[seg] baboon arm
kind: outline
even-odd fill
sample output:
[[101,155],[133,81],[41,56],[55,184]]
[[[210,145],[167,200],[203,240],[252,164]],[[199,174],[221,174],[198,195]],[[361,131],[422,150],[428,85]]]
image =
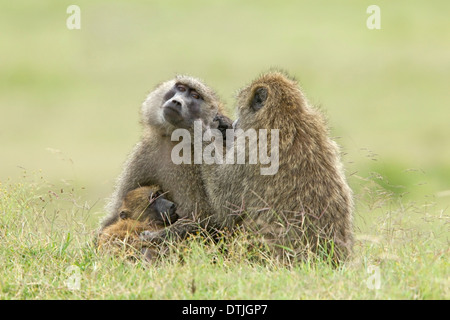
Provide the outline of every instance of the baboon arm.
[[145,231],[141,233],[140,238],[141,240],[151,242],[155,244],[159,244],[168,240],[174,240],[176,241],[186,239],[189,234],[197,234],[200,232],[205,232],[208,234],[213,235],[218,232],[227,228],[231,229],[240,222],[240,217],[233,215],[222,217],[218,215],[213,215],[201,221],[195,221],[187,219],[181,219],[170,226],[158,231]]
[[109,214],[102,222],[102,229],[117,221],[119,209],[126,194],[130,191],[138,187],[152,184],[154,178],[152,174],[150,159],[150,152],[151,148],[140,141],[135,147],[125,163],[124,168],[117,181],[115,190],[106,206],[106,209]]
[[198,224],[192,221],[188,221],[187,219],[178,220],[178,221],[172,225],[161,230],[156,231],[150,230],[143,231],[140,236],[140,239],[144,241],[150,242],[154,244],[160,244],[168,240],[181,240],[186,239],[189,234],[195,234],[202,229]]

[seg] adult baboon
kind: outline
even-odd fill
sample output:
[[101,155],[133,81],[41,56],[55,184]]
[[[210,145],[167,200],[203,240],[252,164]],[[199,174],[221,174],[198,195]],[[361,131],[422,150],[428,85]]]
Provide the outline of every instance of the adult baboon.
[[[195,225],[186,221],[197,221],[211,214],[201,176],[201,165],[192,163],[175,164],[171,158],[172,149],[179,143],[171,140],[172,132],[176,129],[181,128],[193,130],[194,121],[200,120],[205,128],[219,126],[216,120],[217,114],[222,119],[222,104],[214,91],[198,79],[188,76],[181,75],[163,83],[150,93],[142,106],[141,113],[144,132],[140,141],[135,147],[125,164],[122,174],[118,178],[116,189],[107,206],[109,214],[102,223],[102,229],[117,221],[117,212],[127,192],[141,186],[156,184],[168,193],[168,197],[177,204],[177,213],[182,219],[171,226],[178,228],[176,234],[182,237]],[[191,159],[195,149],[191,148]],[[189,229],[180,225],[190,225]]]
[[[270,72],[263,75],[241,90],[237,97],[237,103],[239,118],[236,122],[236,141],[250,129],[259,130],[279,130],[279,142],[267,140],[267,149],[279,156],[279,165],[274,175],[261,175],[263,166],[259,161],[255,164],[215,164],[202,166],[202,175],[211,208],[209,219],[210,226],[218,229],[233,228],[240,225],[264,236],[267,242],[282,259],[290,261],[305,257],[310,252],[321,254],[334,260],[342,260],[349,252],[352,245],[352,192],[345,179],[338,146],[329,136],[326,124],[321,114],[307,102],[296,81],[290,79],[281,72]],[[159,232],[144,232],[142,239],[156,242],[168,235],[175,235],[183,229],[170,228]],[[257,135],[257,144],[249,144],[248,153],[255,152],[261,138]],[[247,150],[234,146],[237,157]]]
[[[344,258],[350,251],[352,244],[352,192],[347,183],[343,170],[338,145],[330,138],[326,123],[319,111],[310,105],[296,82],[280,72],[270,72],[260,76],[248,86],[242,89],[237,97],[238,119],[235,126],[236,140],[248,130],[279,130],[279,141],[278,146],[268,139],[267,151],[278,152],[279,162],[278,171],[272,175],[261,175],[261,168],[266,167],[259,162],[255,165],[249,164],[212,165],[203,167],[203,178],[211,206],[217,215],[214,220],[229,226],[240,224],[262,234],[281,256],[289,260],[304,257],[306,252],[322,253],[336,260]],[[257,144],[249,145],[248,152],[256,152]],[[236,155],[247,150],[236,150]],[[257,136],[258,143],[262,137]]]

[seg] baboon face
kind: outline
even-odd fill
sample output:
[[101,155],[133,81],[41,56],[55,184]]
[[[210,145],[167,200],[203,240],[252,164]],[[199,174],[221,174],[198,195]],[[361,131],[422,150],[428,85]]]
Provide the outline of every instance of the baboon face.
[[125,198],[119,212],[119,217],[122,219],[132,219],[141,221],[158,226],[166,226],[174,222],[178,219],[178,215],[176,213],[176,205],[171,201],[167,200],[161,190],[159,190],[153,187],[140,187],[129,192]]
[[287,125],[286,119],[294,120],[303,112],[304,98],[296,82],[290,79],[280,72],[274,72],[265,74],[240,91],[237,97],[238,109],[238,118],[233,125],[236,128],[241,128],[245,130],[249,128],[262,129],[267,129],[282,128]]
[[174,79],[163,83],[150,93],[142,107],[143,122],[146,125],[162,128],[170,133],[177,128],[183,128],[188,129],[193,128],[193,124],[195,120],[201,120],[206,126],[210,126],[219,110],[219,100],[213,90],[208,87],[199,80],[188,76],[178,76]]
[[162,108],[163,108],[163,116],[166,121],[178,128],[189,128],[193,126],[193,121],[201,117],[202,106],[204,102],[203,97],[193,88],[178,81],[164,96]]

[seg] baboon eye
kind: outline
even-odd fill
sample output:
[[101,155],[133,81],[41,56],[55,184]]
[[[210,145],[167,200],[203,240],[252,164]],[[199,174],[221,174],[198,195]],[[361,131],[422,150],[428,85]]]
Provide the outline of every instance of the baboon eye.
[[177,85],[177,90],[181,92],[185,92],[186,91],[186,87],[183,85],[179,85],[181,84]]
[[201,98],[199,94],[194,91],[191,93],[191,96],[195,99],[200,99]]
[[261,87],[257,89],[256,89],[252,100],[251,102],[251,106],[255,112],[256,111],[257,111],[263,107],[267,99],[268,93],[266,88]]

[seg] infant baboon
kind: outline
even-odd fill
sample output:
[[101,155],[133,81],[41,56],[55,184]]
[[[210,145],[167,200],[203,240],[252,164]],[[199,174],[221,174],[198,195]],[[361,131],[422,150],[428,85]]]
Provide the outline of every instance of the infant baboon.
[[[273,175],[261,175],[262,164],[232,164],[204,166],[203,177],[209,200],[213,210],[217,213],[214,221],[230,227],[241,225],[264,235],[268,243],[274,244],[275,251],[280,252],[283,259],[291,260],[300,259],[305,256],[305,251],[320,253],[335,260],[343,259],[350,251],[352,244],[352,192],[347,184],[340,159],[340,152],[336,143],[329,138],[326,124],[321,114],[308,103],[296,81],[290,79],[281,72],[270,72],[263,75],[241,90],[237,97],[237,105],[239,117],[235,125],[235,135],[236,139],[250,129],[279,130],[279,146],[274,145],[269,139],[267,150],[279,153],[279,170]],[[257,150],[255,145],[249,147],[249,152]],[[244,151],[236,149],[236,154]]]
[[[198,79],[187,76],[177,76],[176,78],[163,83],[150,93],[142,106],[142,122],[144,130],[141,140],[135,147],[125,164],[124,169],[118,180],[116,189],[107,206],[110,215],[102,222],[102,228],[105,228],[118,220],[117,212],[127,192],[140,186],[156,184],[169,193],[172,199],[177,205],[177,212],[179,216],[184,218],[169,228],[180,228],[175,233],[180,237],[184,237],[185,233],[193,228],[180,225],[190,220],[201,220],[204,215],[208,216],[210,210],[203,184],[200,171],[200,164],[175,164],[171,158],[172,148],[180,142],[171,140],[171,135],[174,130],[180,128],[192,130],[194,121],[201,120],[205,128],[211,127],[216,128],[220,125],[215,119],[222,113],[222,105],[215,92]],[[191,159],[194,159],[194,148],[191,148]]]
[[155,255],[152,250],[147,253],[148,246],[148,242],[145,242],[140,239],[140,234],[146,230],[154,230],[146,223],[141,221],[129,219],[115,221],[115,223],[103,229],[98,236],[97,241],[97,245],[98,249],[104,252],[108,252],[114,254],[121,255],[125,254],[126,257],[137,257],[143,254],[150,261]]
[[133,254],[138,250],[142,251],[147,258],[150,258],[151,252],[148,243],[144,243],[139,237],[140,233],[146,230],[157,230],[165,227],[177,221],[178,217],[175,211],[177,206],[172,202],[166,199],[159,186],[150,186],[140,187],[127,193],[117,214],[119,220],[105,228],[101,232],[98,238],[98,248],[116,249],[120,247],[126,246],[126,252]]
[[166,199],[164,194],[161,190],[159,186],[151,185],[153,186],[145,186],[130,191],[126,195],[119,210],[119,216],[121,220],[130,219],[137,220],[156,227],[164,227],[174,222],[178,219],[178,215],[176,213],[176,204]]

